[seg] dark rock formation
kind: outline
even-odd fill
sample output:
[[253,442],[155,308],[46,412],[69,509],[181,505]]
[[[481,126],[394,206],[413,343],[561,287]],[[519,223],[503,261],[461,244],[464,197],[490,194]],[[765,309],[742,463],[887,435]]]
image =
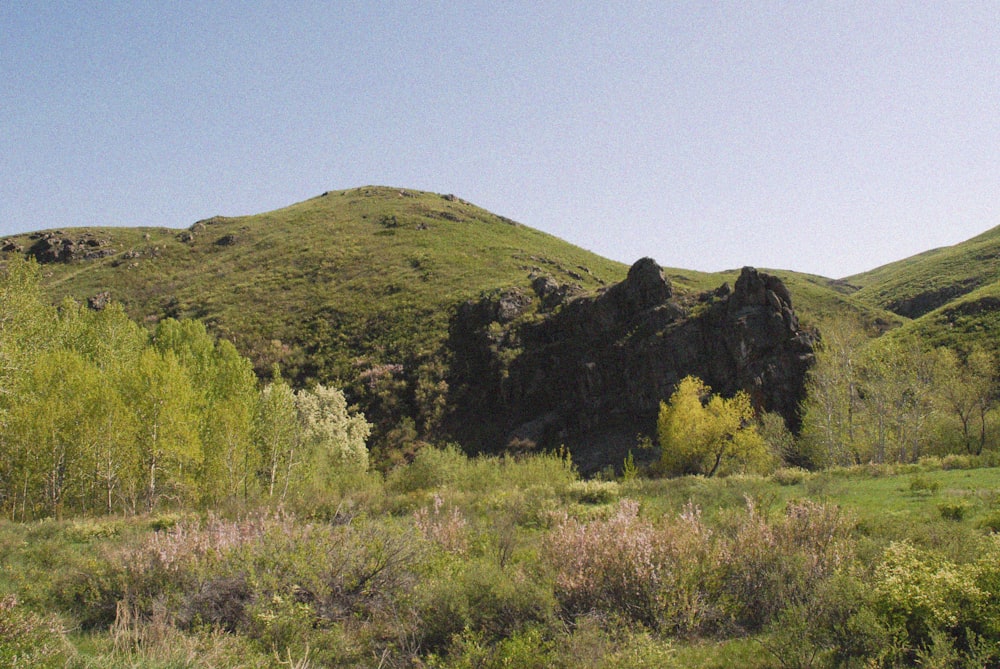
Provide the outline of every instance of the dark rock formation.
[[94,237],[88,234],[77,238],[66,237],[62,232],[35,233],[29,237],[34,243],[28,248],[28,254],[34,257],[40,263],[67,262],[98,259],[112,255],[116,253],[108,240]]
[[759,409],[779,412],[793,430],[799,427],[798,405],[804,393],[804,376],[813,359],[812,336],[799,328],[788,291],[778,278],[745,267],[732,290],[726,285],[702,296],[690,313],[673,299],[673,290],[655,261],[643,258],[632,267],[626,280],[593,297],[571,298],[543,317],[559,287],[548,277],[535,277],[533,287],[542,310],[533,308],[532,297],[514,289],[461,305],[452,321],[449,342],[452,353],[450,432],[464,444],[489,450],[510,445],[566,446],[587,451],[582,468],[621,461],[603,450],[607,444],[635,444],[636,434],[653,435],[659,403],[668,398],[681,378],[694,374],[725,396],[745,389]]

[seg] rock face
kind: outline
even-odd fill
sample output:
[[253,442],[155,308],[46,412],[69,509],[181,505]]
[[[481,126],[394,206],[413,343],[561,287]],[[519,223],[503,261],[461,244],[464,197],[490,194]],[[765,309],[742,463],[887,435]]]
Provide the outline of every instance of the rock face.
[[589,450],[584,467],[621,461],[602,455],[602,444],[635,444],[637,434],[653,435],[660,402],[670,396],[680,378],[695,374],[724,396],[747,390],[758,409],[779,412],[793,430],[799,427],[798,405],[803,396],[805,374],[813,360],[813,337],[799,328],[788,290],[778,278],[745,267],[732,290],[726,285],[702,296],[689,311],[674,299],[672,288],[655,261],[645,257],[631,268],[626,279],[595,297],[570,298],[553,309],[550,299],[560,291],[553,281],[535,277],[533,286],[542,308],[532,311],[532,296],[511,290],[464,304],[452,319],[449,346],[452,352],[450,432],[465,445],[487,448],[568,445]]
[[34,233],[30,238],[33,242],[28,251],[39,263],[68,262],[83,260],[91,260],[106,257],[117,253],[114,249],[110,248],[108,240],[86,235],[76,238],[65,236],[60,231],[44,233]]

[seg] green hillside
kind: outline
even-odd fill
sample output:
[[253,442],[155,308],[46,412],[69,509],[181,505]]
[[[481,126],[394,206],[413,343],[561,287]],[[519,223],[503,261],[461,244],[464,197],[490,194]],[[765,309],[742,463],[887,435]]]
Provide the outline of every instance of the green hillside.
[[[623,279],[628,268],[450,196],[381,187],[368,187],[325,194],[280,210],[238,218],[217,217],[196,223],[188,230],[95,228],[60,231],[57,236],[72,240],[87,239],[110,255],[98,259],[47,263],[42,271],[47,288],[58,298],[68,295],[81,300],[106,291],[135,318],[152,323],[165,315],[201,317],[218,333],[231,339],[264,371],[278,361],[294,376],[345,376],[360,357],[368,355],[387,362],[416,357],[435,351],[445,336],[451,306],[502,286],[530,287],[532,273],[547,274],[560,283],[576,284],[588,292]],[[30,250],[37,241],[25,234],[5,241]]]
[[[624,279],[627,267],[451,196],[387,187],[365,187],[328,193],[285,208],[253,216],[209,218],[183,230],[156,228],[84,228],[19,235],[2,240],[3,247],[41,255],[38,250],[70,243],[78,253],[60,261],[46,262],[42,272],[47,289],[58,299],[69,296],[82,301],[105,292],[122,303],[134,318],[151,324],[166,316],[203,318],[216,333],[233,340],[265,374],[275,362],[298,380],[355,377],[359,364],[416,361],[436,352],[447,335],[448,318],[456,304],[487,292],[515,286],[529,292],[533,276],[544,275],[589,293]],[[851,312],[871,321],[893,317],[844,293],[830,279],[791,272],[776,272],[789,286],[801,317],[806,324]],[[714,273],[666,269],[682,301],[736,279],[738,270]]]
[[858,289],[854,296],[862,302],[891,311],[907,318],[918,318],[963,296],[1000,280],[1000,226],[965,242],[952,246],[933,250],[844,279],[845,283]]

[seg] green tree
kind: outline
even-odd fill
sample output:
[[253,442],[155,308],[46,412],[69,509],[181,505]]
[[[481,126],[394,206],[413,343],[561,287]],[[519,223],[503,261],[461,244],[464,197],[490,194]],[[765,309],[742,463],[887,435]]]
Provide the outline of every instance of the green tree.
[[962,446],[968,453],[978,455],[982,453],[987,442],[989,424],[996,406],[996,362],[991,354],[977,346],[963,359],[952,349],[940,348],[934,352],[933,385],[934,401],[943,413],[957,421]]
[[368,452],[366,441],[371,432],[371,426],[362,414],[350,411],[343,392],[336,388],[318,385],[312,390],[300,390],[294,395],[304,447],[303,458],[308,462],[314,485],[323,487],[334,472],[354,473],[364,472],[368,466]]
[[202,474],[203,495],[208,502],[219,502],[223,497],[240,495],[246,503],[256,488],[256,473],[259,467],[259,455],[253,444],[253,428],[258,394],[256,378],[249,360],[241,356],[229,341],[218,341],[211,356],[210,373],[202,375],[203,404],[200,430],[205,458]]
[[141,478],[144,482],[143,496],[147,510],[152,510],[166,494],[178,501],[187,502],[193,497],[195,475],[204,458],[198,428],[198,397],[187,371],[172,351],[162,352],[150,347],[141,355],[133,372],[123,378],[124,390],[138,427],[136,434],[141,468]]
[[269,498],[274,498],[277,493],[282,500],[287,494],[292,470],[297,466],[297,447],[300,433],[294,393],[281,376],[280,371],[275,366],[272,382],[263,388],[259,395],[254,427],[254,440],[258,449],[261,483]]
[[858,451],[856,437],[861,400],[858,373],[861,351],[869,337],[860,323],[844,319],[840,321],[827,321],[820,326],[821,337],[816,353],[816,362],[809,371],[806,383],[807,394],[803,406],[803,425],[801,437],[805,447],[805,460],[814,465],[825,466],[855,464],[861,462],[861,455]]
[[856,369],[856,383],[859,387],[858,420],[854,434],[854,451],[862,462],[914,462],[923,454],[922,445],[932,410],[930,396],[933,366],[929,356],[914,342],[891,337],[884,337],[866,344],[860,352],[860,363]]
[[161,352],[173,354],[189,374],[195,394],[195,410],[203,456],[198,478],[202,501],[208,504],[217,504],[228,498],[242,497],[245,502],[255,491],[258,453],[253,444],[254,414],[257,402],[257,383],[251,362],[239,354],[231,342],[215,339],[201,321],[166,319],[159,323],[153,337],[155,347]]
[[662,464],[666,472],[673,475],[696,474],[712,476],[718,472],[730,470],[737,466],[747,469],[763,466],[769,460],[767,446],[756,429],[754,411],[747,393],[741,392],[728,399],[711,393],[711,389],[698,378],[690,376],[682,380],[668,402],[661,403],[658,421],[658,433],[662,454]]
[[27,363],[33,355],[49,347],[55,338],[55,311],[45,300],[39,285],[39,271],[37,263],[15,257],[6,261],[0,272],[0,404],[12,394],[18,376],[26,373]]
[[94,458],[101,435],[99,415],[102,409],[99,398],[101,382],[97,369],[78,354],[64,349],[55,349],[35,356],[25,382],[10,409],[6,440],[9,447],[8,455],[20,470],[19,474],[22,516],[27,515],[28,508],[61,517],[68,506],[86,507],[86,488],[93,470]]

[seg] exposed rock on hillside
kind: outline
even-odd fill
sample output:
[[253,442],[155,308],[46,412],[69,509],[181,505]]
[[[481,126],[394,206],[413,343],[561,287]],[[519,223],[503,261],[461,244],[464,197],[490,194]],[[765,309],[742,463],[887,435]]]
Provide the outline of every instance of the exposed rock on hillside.
[[[592,451],[584,464],[597,466],[617,461],[598,452],[608,444],[634,444],[637,433],[652,434],[660,401],[669,397],[677,382],[686,375],[697,375],[723,395],[746,389],[760,409],[780,412],[792,428],[798,428],[797,407],[803,395],[805,374],[813,359],[813,337],[800,329],[788,290],[778,278],[745,267],[732,291],[727,285],[702,296],[690,311],[674,300],[672,288],[653,259],[644,258],[631,267],[627,279],[595,296],[568,300],[546,316],[531,308],[531,295],[502,293],[464,304],[452,319],[449,345],[454,355],[451,378],[452,432],[464,443],[481,445],[579,445]],[[545,309],[546,298],[559,292],[553,281],[535,280],[535,290]]]
[[34,242],[27,251],[40,263],[67,262],[96,259],[114,255],[116,251],[110,247],[108,240],[86,235],[75,237],[64,236],[62,232],[35,233],[28,238]]

